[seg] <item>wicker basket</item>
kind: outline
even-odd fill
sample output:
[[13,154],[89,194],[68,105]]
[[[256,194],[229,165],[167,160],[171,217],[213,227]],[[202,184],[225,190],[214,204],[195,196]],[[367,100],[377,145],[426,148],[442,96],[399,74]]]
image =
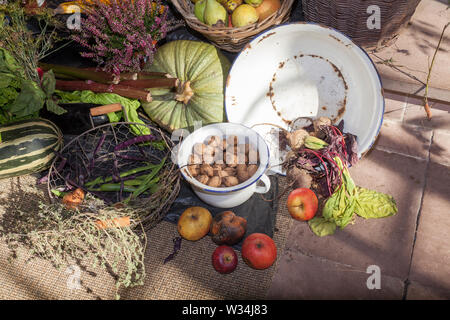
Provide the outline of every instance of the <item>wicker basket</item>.
[[223,27],[212,27],[203,23],[198,19],[196,17],[193,12],[194,5],[191,0],[172,0],[172,2],[176,8],[184,18],[188,26],[201,34],[211,41],[215,45],[221,49],[232,52],[238,52],[256,35],[272,26],[286,22],[289,18],[289,16],[294,0],[281,0],[281,6],[279,10],[264,20],[255,24],[239,28]]
[[[353,39],[353,41],[367,49],[373,50],[389,44],[398,36],[402,27],[408,23],[414,13],[417,6],[421,0],[374,0],[369,2],[366,0],[302,0],[303,9],[305,20],[323,24],[334,28],[344,33]],[[373,5],[380,7],[380,29],[369,29],[367,25],[368,20],[374,12],[367,9]]]

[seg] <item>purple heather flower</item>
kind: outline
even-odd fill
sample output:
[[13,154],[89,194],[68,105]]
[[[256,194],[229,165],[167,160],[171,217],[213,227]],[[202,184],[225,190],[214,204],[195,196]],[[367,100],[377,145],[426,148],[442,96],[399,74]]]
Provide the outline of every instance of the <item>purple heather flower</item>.
[[147,61],[151,61],[156,50],[153,40],[159,40],[165,37],[168,25],[167,18],[167,9],[161,14],[161,4],[159,0],[136,0],[132,1],[112,0],[107,5],[100,0],[92,0],[91,8],[86,19],[82,19],[82,28],[78,33],[73,35],[72,39],[88,50],[81,55],[91,58],[98,63],[98,67],[102,66],[103,70],[118,75],[122,72],[139,72],[143,63]]

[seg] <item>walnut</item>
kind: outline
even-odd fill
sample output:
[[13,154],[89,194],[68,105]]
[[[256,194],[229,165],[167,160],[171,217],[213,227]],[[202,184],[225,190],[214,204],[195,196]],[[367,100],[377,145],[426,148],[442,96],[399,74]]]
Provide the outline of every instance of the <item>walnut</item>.
[[206,175],[200,175],[195,178],[201,183],[207,185],[209,180],[209,177]]

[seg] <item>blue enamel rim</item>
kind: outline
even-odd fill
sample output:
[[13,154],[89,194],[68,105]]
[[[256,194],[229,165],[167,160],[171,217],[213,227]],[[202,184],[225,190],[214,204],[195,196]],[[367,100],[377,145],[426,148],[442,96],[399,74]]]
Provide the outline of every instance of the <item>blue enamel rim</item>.
[[[365,151],[360,153],[359,158],[362,158],[363,154],[367,153],[373,146],[378,136],[381,129],[384,118],[385,106],[384,92],[381,77],[373,61],[369,55],[362,47],[357,44],[348,36],[340,31],[322,24],[313,22],[307,22],[301,21],[299,22],[295,22],[285,23],[277,25],[265,30],[254,37],[248,44],[251,44],[263,35],[277,28],[284,26],[302,24],[308,24],[315,25],[332,30],[341,35],[345,38],[349,40],[354,46],[360,49],[360,51],[364,53],[370,62],[375,71],[378,78],[381,89],[382,101],[382,110],[380,122],[376,133],[369,147]],[[236,57],[233,62],[230,69],[228,75],[230,75],[236,62],[240,56],[245,50],[244,48]],[[225,107],[225,112],[228,120],[228,108],[226,99],[224,99]],[[227,86],[225,86],[225,98],[227,95]]]
[[[242,124],[238,123],[232,123],[232,124],[241,126],[251,130],[256,133],[259,138],[263,141],[266,146],[268,158],[268,162],[267,162],[266,166],[260,175],[256,178],[249,182],[245,182],[242,186],[238,185],[239,187],[235,189],[228,189],[233,187],[223,188],[221,189],[225,189],[227,190],[214,190],[206,188],[201,188],[201,190],[206,192],[213,193],[217,193],[222,194],[226,193],[235,192],[246,188],[254,183],[256,183],[266,172],[269,166],[270,160],[270,151],[265,139],[263,139],[261,135],[252,129]],[[180,170],[183,177],[187,180],[188,180],[186,176],[183,171],[184,170]],[[205,128],[213,125],[215,124],[211,124],[209,125],[202,128]],[[230,122],[227,122],[223,124],[226,124]]]

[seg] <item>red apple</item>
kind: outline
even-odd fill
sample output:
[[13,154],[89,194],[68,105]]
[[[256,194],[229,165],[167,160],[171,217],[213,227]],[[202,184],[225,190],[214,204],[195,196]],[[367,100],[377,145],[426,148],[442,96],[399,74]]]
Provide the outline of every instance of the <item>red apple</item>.
[[270,267],[275,261],[277,257],[277,249],[275,244],[271,237],[265,234],[261,233],[254,233],[245,238],[241,250],[242,257],[245,262],[251,267],[255,269],[265,269]]
[[302,221],[306,221],[312,219],[315,215],[317,211],[318,207],[318,199],[314,192],[307,188],[299,188],[292,191],[289,195],[287,200],[287,204],[288,210],[290,214],[294,219]]
[[237,255],[231,246],[222,245],[217,247],[213,253],[212,258],[212,264],[216,271],[223,274],[227,274],[232,272],[236,269],[238,261]]

